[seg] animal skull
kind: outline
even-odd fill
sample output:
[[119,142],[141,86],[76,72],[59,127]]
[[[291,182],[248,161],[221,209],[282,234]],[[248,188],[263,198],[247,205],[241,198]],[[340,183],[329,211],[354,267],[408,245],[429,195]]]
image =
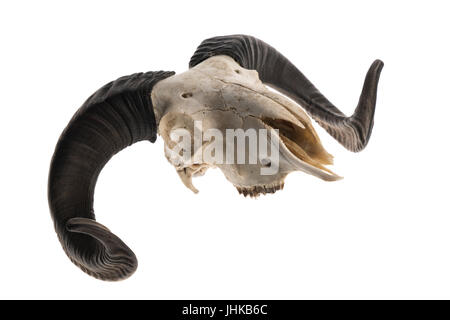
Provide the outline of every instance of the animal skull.
[[[332,156],[325,151],[313,127],[309,116],[346,148],[355,152],[360,151],[367,145],[372,130],[378,82],[383,63],[376,59],[367,73],[360,99],[353,115],[348,117],[328,101],[291,62],[272,47],[258,39],[243,35],[209,38],[201,43],[191,59],[188,71],[178,75],[164,71],[141,73],[125,76],[107,84],[92,95],[75,114],[61,135],[51,162],[48,186],[49,205],[56,232],[64,250],[74,264],[90,275],[103,280],[120,280],[128,277],[137,269],[137,260],[132,250],[107,228],[95,220],[93,204],[95,186],[99,173],[112,156],[127,146],[142,140],[156,141],[157,131],[164,139],[166,157],[174,165],[184,184],[196,193],[191,177],[203,174],[209,167],[218,167],[229,181],[244,195],[257,196],[262,193],[272,193],[282,188],[284,179],[290,172],[299,170],[328,181],[336,180],[340,178],[325,166],[332,163]],[[198,139],[197,134],[199,127],[204,134]],[[225,151],[225,159],[218,156]],[[278,91],[270,91],[266,85]]]
[[[208,59],[186,72],[163,80],[156,84],[152,92],[152,96],[159,133],[165,141],[166,157],[175,167],[184,184],[193,191],[198,192],[192,184],[192,177],[203,174],[209,167],[218,167],[229,181],[244,195],[257,196],[261,193],[272,193],[282,188],[284,179],[288,173],[298,170],[311,174],[328,181],[336,180],[340,178],[324,166],[332,163],[332,156],[325,151],[306,113],[294,103],[280,94],[269,90],[260,80],[256,71],[242,68],[229,56],[216,56]],[[267,143],[265,150],[271,150],[276,153],[265,159],[259,159],[258,163],[237,163],[236,159],[225,164],[225,157],[221,157],[221,161],[207,161],[212,158],[204,154],[210,141],[202,139],[201,144],[194,144],[194,123],[201,123],[203,132],[210,130],[219,130],[222,137],[226,137],[226,131],[232,129],[242,129],[246,133],[248,129],[272,131],[271,139],[263,139],[267,136],[257,134],[256,144]],[[187,130],[191,139],[188,144],[191,148],[189,159],[184,159],[175,148],[178,144],[171,137],[171,133],[178,129]],[[238,144],[231,140],[223,138],[221,150],[234,149],[233,154],[238,154]],[[245,145],[246,160],[252,156],[249,145]],[[272,172],[264,174],[264,168],[272,167]],[[275,145],[279,146],[279,150],[273,150]],[[256,153],[256,146],[252,151]],[[201,160],[195,162],[196,157]]]

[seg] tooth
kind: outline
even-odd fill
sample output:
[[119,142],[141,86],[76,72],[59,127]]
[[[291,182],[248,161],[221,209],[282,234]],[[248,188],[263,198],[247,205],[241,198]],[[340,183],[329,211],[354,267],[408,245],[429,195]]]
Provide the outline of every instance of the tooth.
[[177,172],[183,183],[186,187],[195,193],[199,193],[198,189],[196,189],[192,183],[192,170],[189,168],[184,168],[180,170],[177,170]]

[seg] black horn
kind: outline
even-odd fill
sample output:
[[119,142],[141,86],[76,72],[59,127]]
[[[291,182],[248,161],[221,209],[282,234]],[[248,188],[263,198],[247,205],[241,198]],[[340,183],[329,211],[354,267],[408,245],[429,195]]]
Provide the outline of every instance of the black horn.
[[375,60],[367,73],[358,104],[352,116],[348,117],[323,96],[319,91],[291,62],[275,49],[263,41],[247,35],[232,35],[215,37],[203,41],[197,49],[190,61],[189,67],[193,67],[211,56],[228,55],[244,68],[257,71],[262,82],[270,86],[291,98],[303,107],[310,116],[315,120],[331,135],[346,148],[355,152],[361,151],[368,143],[372,130],[376,101],[378,80],[384,63],[379,60]]
[[48,186],[48,195],[50,210],[58,237],[66,253],[74,264],[90,275],[103,280],[119,280],[129,277],[137,268],[137,260],[133,252],[116,236],[104,226],[96,222],[93,209],[94,191],[99,173],[112,156],[124,148],[142,140],[156,141],[157,129],[151,98],[151,92],[154,85],[159,81],[176,73],[159,71],[135,74],[120,78],[106,85],[93,94],[75,114],[59,138],[51,163]]

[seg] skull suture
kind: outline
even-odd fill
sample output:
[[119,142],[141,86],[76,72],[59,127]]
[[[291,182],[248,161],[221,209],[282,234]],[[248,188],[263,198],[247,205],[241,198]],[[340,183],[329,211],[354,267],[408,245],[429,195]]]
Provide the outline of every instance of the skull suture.
[[[179,75],[172,72],[155,72],[139,73],[123,77],[107,84],[92,95],[75,114],[60,137],[51,162],[48,186],[49,206],[59,240],[72,262],[88,274],[102,280],[120,280],[128,277],[137,269],[137,260],[132,250],[107,228],[95,220],[93,204],[95,186],[99,173],[112,156],[124,148],[138,141],[147,140],[155,142],[158,131],[166,145],[166,156],[175,166],[184,184],[195,192],[191,176],[203,174],[209,167],[218,167],[229,181],[244,195],[256,196],[262,193],[272,193],[281,188],[285,177],[290,172],[299,170],[328,181],[340,179],[325,166],[332,163],[332,157],[324,150],[309,118],[313,119],[349,151],[361,151],[368,143],[373,125],[378,80],[384,63],[376,59],[367,73],[359,102],[353,115],[348,117],[326,99],[291,62],[271,46],[251,36],[233,35],[207,39],[200,44],[189,63],[190,70]],[[181,131],[189,134],[189,142],[184,148],[189,157],[179,154],[177,135]],[[229,140],[226,133],[230,130],[248,135],[249,144],[232,143],[234,136]],[[196,130],[199,125],[205,133],[205,139],[196,140]],[[219,162],[216,156],[220,148],[228,158]],[[266,84],[287,97],[268,89]]]
[[[166,147],[166,157],[174,165],[184,184],[193,191],[197,192],[191,181],[193,176],[204,174],[208,167],[218,167],[229,181],[244,195],[256,196],[262,193],[272,193],[282,188],[286,175],[293,171],[300,170],[328,181],[340,179],[324,166],[332,163],[332,156],[325,151],[307,115],[294,103],[285,97],[266,88],[260,80],[256,71],[243,69],[229,56],[214,56],[186,72],[160,81],[154,88],[152,92],[155,114],[160,134],[164,140]],[[264,162],[260,158],[257,164],[233,162],[226,164],[223,156],[220,163],[204,161],[210,157],[197,154],[208,150],[207,146],[211,141],[202,139],[201,145],[194,143],[194,122],[200,123],[202,132],[212,129],[219,130],[225,138],[231,129],[241,129],[246,133],[250,128],[258,132],[264,130],[272,132],[271,139],[259,141],[263,136],[257,135],[257,145],[267,142],[266,150],[271,150],[274,157],[274,144],[280,147],[276,164],[269,160]],[[185,158],[169,151],[177,144],[170,136],[177,129],[186,129],[190,134],[191,157],[187,162]],[[235,141],[224,138],[222,150],[234,149],[235,155],[243,151],[237,149],[238,145]],[[256,150],[247,143],[245,147],[247,161]],[[276,166],[272,173],[262,174],[264,167]],[[194,161],[196,156],[200,161]]]

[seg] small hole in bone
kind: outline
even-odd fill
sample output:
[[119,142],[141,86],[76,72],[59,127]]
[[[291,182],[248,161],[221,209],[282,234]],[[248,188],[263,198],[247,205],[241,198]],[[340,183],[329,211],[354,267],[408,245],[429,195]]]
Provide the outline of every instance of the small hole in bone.
[[271,162],[270,159],[265,158],[261,160],[261,165],[265,167],[269,167],[271,166]]
[[237,69],[234,71],[238,74],[240,74],[240,70]]
[[181,96],[184,98],[188,98],[192,97],[192,93],[183,93]]

